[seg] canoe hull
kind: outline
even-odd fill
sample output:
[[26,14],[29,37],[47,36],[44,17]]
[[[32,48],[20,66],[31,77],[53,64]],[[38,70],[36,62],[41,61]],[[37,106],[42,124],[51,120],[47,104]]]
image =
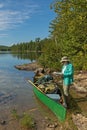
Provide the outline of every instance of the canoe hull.
[[60,103],[56,102],[50,98],[39,89],[37,89],[39,88],[35,86],[37,85],[34,85],[30,80],[30,82],[33,86],[33,90],[35,94],[41,102],[42,102],[53,112],[60,121],[64,121],[66,117],[66,108],[63,107]]

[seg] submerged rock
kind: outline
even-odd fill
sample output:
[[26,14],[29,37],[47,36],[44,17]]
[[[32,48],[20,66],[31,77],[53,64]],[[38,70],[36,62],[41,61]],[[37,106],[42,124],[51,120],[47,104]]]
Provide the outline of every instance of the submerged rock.
[[1,125],[5,125],[6,123],[6,121],[5,120],[1,120],[0,123]]
[[16,68],[20,70],[23,70],[34,71],[41,66],[36,62],[34,62],[27,64],[19,65],[13,66]]

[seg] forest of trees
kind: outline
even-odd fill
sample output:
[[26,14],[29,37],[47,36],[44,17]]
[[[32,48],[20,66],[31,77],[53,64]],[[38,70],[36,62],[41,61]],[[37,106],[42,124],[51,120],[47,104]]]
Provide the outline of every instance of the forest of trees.
[[35,41],[30,40],[32,41],[28,42],[26,42],[15,44],[11,46],[11,50],[15,52],[32,52],[30,51],[35,52],[41,52],[43,47],[46,42],[47,44],[48,39],[47,38],[42,40],[40,38],[36,38]]
[[66,55],[70,58],[74,65],[76,70],[87,70],[87,30],[87,0],[54,0],[54,2],[50,5],[50,9],[51,9],[56,13],[56,17],[51,22],[49,25],[50,36],[48,39],[46,38],[42,40],[40,38],[36,38],[35,41],[31,41],[27,43],[24,43],[14,44],[11,48],[12,51],[19,51],[17,52],[23,51],[27,52],[32,51],[37,51],[35,52],[41,51],[42,53],[40,57],[38,58],[38,62],[44,66],[47,67],[58,69],[60,66],[60,61],[61,57]]
[[10,47],[6,46],[0,45],[0,51],[10,51]]

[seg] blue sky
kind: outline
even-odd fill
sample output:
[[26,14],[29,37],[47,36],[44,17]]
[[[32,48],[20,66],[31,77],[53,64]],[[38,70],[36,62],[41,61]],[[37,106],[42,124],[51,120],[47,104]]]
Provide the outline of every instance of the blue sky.
[[35,38],[39,38],[38,37],[42,39],[48,37],[49,35],[49,28],[50,22],[55,18],[55,14],[52,9],[51,11],[50,8],[50,4],[54,1],[52,0],[0,0],[0,45],[5,45],[9,46],[17,43],[30,41],[31,40],[35,40]]

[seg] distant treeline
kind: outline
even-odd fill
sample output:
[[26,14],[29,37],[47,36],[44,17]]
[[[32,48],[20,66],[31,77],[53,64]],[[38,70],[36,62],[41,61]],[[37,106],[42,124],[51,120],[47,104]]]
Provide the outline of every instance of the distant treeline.
[[0,45],[0,51],[10,51],[12,49],[10,47],[6,46],[4,46]]
[[38,58],[38,62],[44,66],[45,67],[49,67],[53,69],[58,69],[61,67],[60,60],[62,56],[68,56],[73,63],[75,68],[75,70],[87,70],[87,0],[54,0],[54,1],[50,6],[50,8],[54,11],[56,15],[54,19],[54,20],[51,21],[49,27],[50,37],[42,40],[40,38],[36,38],[35,41],[33,41],[22,43],[14,44],[11,48],[12,51],[25,52],[34,51],[38,52],[41,51],[42,53]]
[[12,45],[11,47],[11,51],[18,52],[32,52],[30,51],[35,52],[41,52],[44,45],[44,44],[48,42],[48,39],[47,38],[42,40],[40,38],[36,38],[35,41],[32,41],[32,40],[29,42],[24,42]]

